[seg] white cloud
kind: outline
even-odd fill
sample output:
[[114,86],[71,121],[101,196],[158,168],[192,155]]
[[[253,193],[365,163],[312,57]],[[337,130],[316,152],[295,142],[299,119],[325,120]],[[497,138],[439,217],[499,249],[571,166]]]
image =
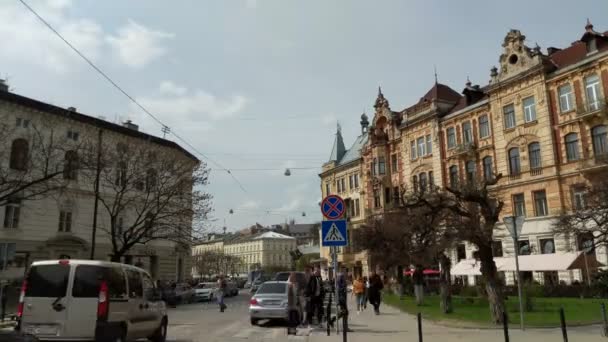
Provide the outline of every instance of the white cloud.
[[[0,64],[26,63],[33,66],[40,67],[59,73],[67,72],[85,65],[73,51],[62,41],[57,37],[23,6],[16,1],[1,1],[0,6],[0,41],[10,42],[10,48],[3,49],[0,59]],[[72,2],[65,0],[48,0],[44,1],[34,1],[29,5],[51,24],[62,35],[89,58],[95,60],[99,57],[103,43],[103,30],[97,23],[89,19],[83,18],[76,19],[69,17],[66,12]]]
[[301,206],[302,201],[298,198],[294,198],[289,201],[289,202],[284,204],[278,208],[277,207],[276,211],[281,212],[289,212],[298,210]]
[[167,53],[167,48],[162,45],[164,41],[175,36],[170,33],[150,29],[130,19],[126,25],[119,29],[117,36],[109,36],[105,39],[112,47],[116,55],[120,61],[128,66],[135,68],[140,68],[161,57]]
[[238,206],[238,209],[249,209],[249,210],[253,209],[257,209],[260,207],[260,203],[256,201],[252,200],[249,200],[245,202]]
[[162,94],[173,95],[183,95],[187,92],[187,88],[185,87],[176,85],[174,82],[170,81],[164,81],[160,83],[159,90]]
[[220,98],[208,92],[201,89],[190,90],[185,87],[176,84],[170,81],[164,81],[160,86],[160,96],[147,96],[138,98],[138,101],[151,111],[165,117],[176,117],[182,120],[200,121],[211,120],[217,120],[230,117],[242,111],[248,102],[248,99],[242,95],[234,95],[228,98]]

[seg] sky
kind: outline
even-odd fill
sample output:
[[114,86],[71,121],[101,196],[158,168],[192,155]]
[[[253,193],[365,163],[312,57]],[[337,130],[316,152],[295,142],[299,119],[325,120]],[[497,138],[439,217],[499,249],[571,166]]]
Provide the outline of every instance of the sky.
[[[194,153],[212,169],[208,191],[214,196],[211,229],[219,231],[225,223],[230,232],[257,223],[268,225],[293,219],[300,224],[321,220],[319,171],[328,159],[339,121],[347,147],[360,133],[360,114],[372,112],[379,85],[395,111],[415,103],[433,84],[435,67],[439,81],[461,92],[468,76],[474,84],[487,84],[490,68],[498,63],[502,41],[509,29],[520,29],[530,45],[564,47],[581,37],[588,17],[599,31],[608,31],[608,0],[550,1],[513,0],[499,3],[493,1],[403,0],[364,1],[360,0],[172,0],[26,0],[28,4],[126,91],[204,156]],[[7,78],[13,92],[64,107],[75,106],[79,112],[117,122],[132,120],[145,132],[162,137],[161,126],[98,75],[17,0],[0,0],[0,41],[4,42],[0,57],[0,78]],[[284,176],[284,168],[291,168],[291,177]],[[230,168],[238,183],[226,172]],[[171,134],[166,138],[180,142]]]

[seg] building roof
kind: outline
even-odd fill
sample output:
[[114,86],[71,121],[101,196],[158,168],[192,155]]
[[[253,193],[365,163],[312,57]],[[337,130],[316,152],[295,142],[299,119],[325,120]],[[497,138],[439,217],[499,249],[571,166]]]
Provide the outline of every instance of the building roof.
[[296,238],[289,236],[282,234],[281,234],[274,232],[265,232],[253,237],[254,240],[267,239],[287,239],[291,240]]
[[320,254],[320,246],[318,245],[299,245],[301,246],[297,246],[297,248],[303,255],[316,254]]
[[341,132],[341,128],[338,124],[336,135],[330,156],[329,161],[334,161],[339,162],[345,154],[346,152],[345,146]]
[[581,38],[573,43],[568,47],[560,50],[556,49],[557,51],[550,54],[549,58],[558,69],[560,69],[579,62],[585,59],[591,55],[587,49],[587,42],[593,39],[596,39],[596,44],[597,52],[608,51],[608,36],[607,32],[601,33],[594,30],[593,25],[588,21],[585,28],[585,32]]
[[361,135],[360,135],[346,152],[343,157],[338,163],[338,165],[343,165],[353,161],[361,158],[361,150],[368,140],[368,136],[367,132]]
[[129,128],[94,117],[50,104],[30,98],[7,91],[0,91],[0,101],[3,101],[37,110],[45,113],[91,125],[125,135],[140,139],[146,140],[160,145],[178,150],[192,160],[199,161],[195,156],[179,145],[175,142],[158,137],[136,130]]

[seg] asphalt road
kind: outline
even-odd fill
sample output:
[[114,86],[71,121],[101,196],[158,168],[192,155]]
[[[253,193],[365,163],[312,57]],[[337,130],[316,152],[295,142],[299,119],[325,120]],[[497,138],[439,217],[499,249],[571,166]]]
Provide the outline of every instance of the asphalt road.
[[258,327],[250,324],[248,309],[251,295],[247,290],[242,290],[237,297],[226,298],[225,302],[228,307],[224,313],[220,312],[217,302],[206,302],[180,305],[176,308],[169,310],[168,342],[219,342],[268,341],[307,340],[302,336],[287,336],[287,329],[285,323],[275,322],[262,322]]

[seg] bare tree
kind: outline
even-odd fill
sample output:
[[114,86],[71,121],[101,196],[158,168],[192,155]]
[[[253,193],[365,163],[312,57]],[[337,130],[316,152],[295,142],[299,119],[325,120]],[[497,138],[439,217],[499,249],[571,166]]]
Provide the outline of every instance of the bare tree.
[[569,236],[588,237],[585,241],[586,247],[591,249],[598,246],[608,246],[608,181],[602,180],[596,180],[585,187],[581,187],[578,191],[578,195],[575,200],[571,205],[570,211],[563,212],[553,226],[553,231],[557,234],[562,234]]
[[39,124],[18,117],[16,127],[12,125],[14,121],[9,122],[8,117],[0,117],[0,206],[17,205],[22,201],[35,200],[41,199],[58,192],[66,187],[70,180],[75,179],[77,169],[81,167],[78,161],[78,156],[82,145],[75,139],[69,139],[56,128],[57,121],[49,120]]
[[[166,240],[175,242],[185,247],[189,247],[194,240],[202,236],[205,222],[211,210],[211,195],[203,191],[208,182],[209,171],[204,164],[186,157],[180,152],[169,153],[153,144],[145,142],[127,144],[121,142],[116,145],[103,144],[100,151],[92,147],[86,159],[91,168],[96,167],[99,151],[101,161],[99,169],[100,184],[100,195],[99,199],[101,210],[109,216],[109,226],[99,228],[107,233],[111,241],[113,260],[119,260],[137,244],[144,244],[156,240]],[[88,173],[92,178],[95,173]]]
[[241,258],[231,255],[224,254],[223,252],[213,251],[204,251],[194,256],[194,267],[200,275],[211,277],[210,276],[221,274],[230,275],[234,275],[238,273],[239,268],[242,264]]

